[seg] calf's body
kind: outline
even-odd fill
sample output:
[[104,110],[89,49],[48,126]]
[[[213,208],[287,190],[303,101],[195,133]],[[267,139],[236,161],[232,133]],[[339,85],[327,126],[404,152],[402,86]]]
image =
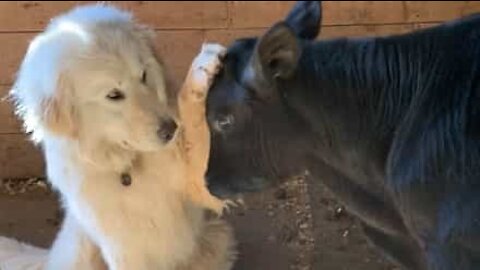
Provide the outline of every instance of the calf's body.
[[295,20],[288,16],[286,22],[275,25],[262,38],[238,40],[230,49],[225,60],[225,68],[210,93],[208,103],[209,120],[212,131],[212,148],[208,175],[210,190],[218,195],[257,190],[303,169],[308,169],[314,182],[323,183],[359,218],[369,239],[387,255],[408,269],[420,270],[480,270],[480,16],[474,16],[410,34],[378,38],[351,39],[347,38],[313,42],[310,31],[303,31],[299,23],[306,24],[322,12],[311,2],[299,2],[290,16],[305,16],[306,20]]

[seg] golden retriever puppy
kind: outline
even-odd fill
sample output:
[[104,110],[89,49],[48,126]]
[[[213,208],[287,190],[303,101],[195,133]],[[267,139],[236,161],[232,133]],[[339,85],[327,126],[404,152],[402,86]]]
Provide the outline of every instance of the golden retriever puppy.
[[[130,14],[106,5],[90,5],[77,8],[52,20],[46,31],[35,38],[30,45],[11,93],[17,105],[17,113],[23,120],[34,141],[41,143],[46,161],[48,179],[61,195],[66,215],[63,225],[45,261],[38,264],[46,269],[61,270],[76,269],[146,270],[158,269],[167,270],[230,270],[235,258],[234,242],[231,229],[224,221],[205,217],[206,207],[220,212],[225,204],[209,194],[205,187],[204,176],[209,150],[209,134],[205,119],[205,95],[219,66],[225,48],[215,44],[204,45],[200,54],[194,61],[179,95],[178,113],[168,106],[164,73],[152,50],[152,33],[147,29],[134,23]],[[2,239],[0,243],[0,259],[3,247],[10,239]]]

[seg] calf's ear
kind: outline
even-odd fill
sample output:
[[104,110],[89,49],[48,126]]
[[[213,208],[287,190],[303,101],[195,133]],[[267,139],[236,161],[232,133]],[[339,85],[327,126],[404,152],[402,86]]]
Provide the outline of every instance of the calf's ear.
[[319,34],[321,25],[322,15],[322,5],[321,1],[298,1],[287,16],[285,21],[293,30],[298,37],[303,39],[314,40]]
[[291,27],[284,23],[279,23],[275,25],[260,38],[254,50],[251,61],[255,71],[260,73],[268,80],[274,80],[279,78],[286,79],[292,75],[297,67],[301,52],[301,48],[296,36]]

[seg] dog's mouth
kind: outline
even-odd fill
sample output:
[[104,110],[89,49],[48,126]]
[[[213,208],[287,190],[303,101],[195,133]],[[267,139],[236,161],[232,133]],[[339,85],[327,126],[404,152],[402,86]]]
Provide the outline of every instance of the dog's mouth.
[[158,151],[175,143],[179,136],[178,135],[179,132],[175,132],[166,140],[159,138],[156,133],[154,137],[141,137],[136,140],[123,139],[117,142],[117,145],[123,149],[128,151],[143,152],[154,152]]

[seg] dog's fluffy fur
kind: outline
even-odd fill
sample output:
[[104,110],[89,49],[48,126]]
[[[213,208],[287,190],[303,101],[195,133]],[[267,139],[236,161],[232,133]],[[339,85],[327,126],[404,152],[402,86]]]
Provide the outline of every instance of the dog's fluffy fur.
[[[45,31],[33,40],[23,61],[12,95],[17,105],[17,111],[35,141],[41,143],[45,155],[48,179],[61,195],[66,214],[62,228],[49,253],[48,260],[40,261],[48,269],[146,269],[204,270],[230,269],[234,258],[233,238],[230,227],[222,220],[205,218],[205,206],[219,211],[224,205],[206,191],[203,178],[209,153],[209,136],[205,118],[205,94],[220,63],[218,57],[224,50],[218,45],[207,45],[195,60],[179,95],[179,117],[168,105],[163,69],[151,50],[152,33],[147,29],[134,23],[129,14],[106,5],[92,5],[75,9],[53,20]],[[164,120],[176,120],[180,127],[172,140],[161,140],[158,135]],[[17,250],[24,250],[7,239],[0,239],[0,255],[9,253],[2,248],[13,245]],[[121,175],[128,171],[132,177],[132,185],[127,187],[121,184]]]

